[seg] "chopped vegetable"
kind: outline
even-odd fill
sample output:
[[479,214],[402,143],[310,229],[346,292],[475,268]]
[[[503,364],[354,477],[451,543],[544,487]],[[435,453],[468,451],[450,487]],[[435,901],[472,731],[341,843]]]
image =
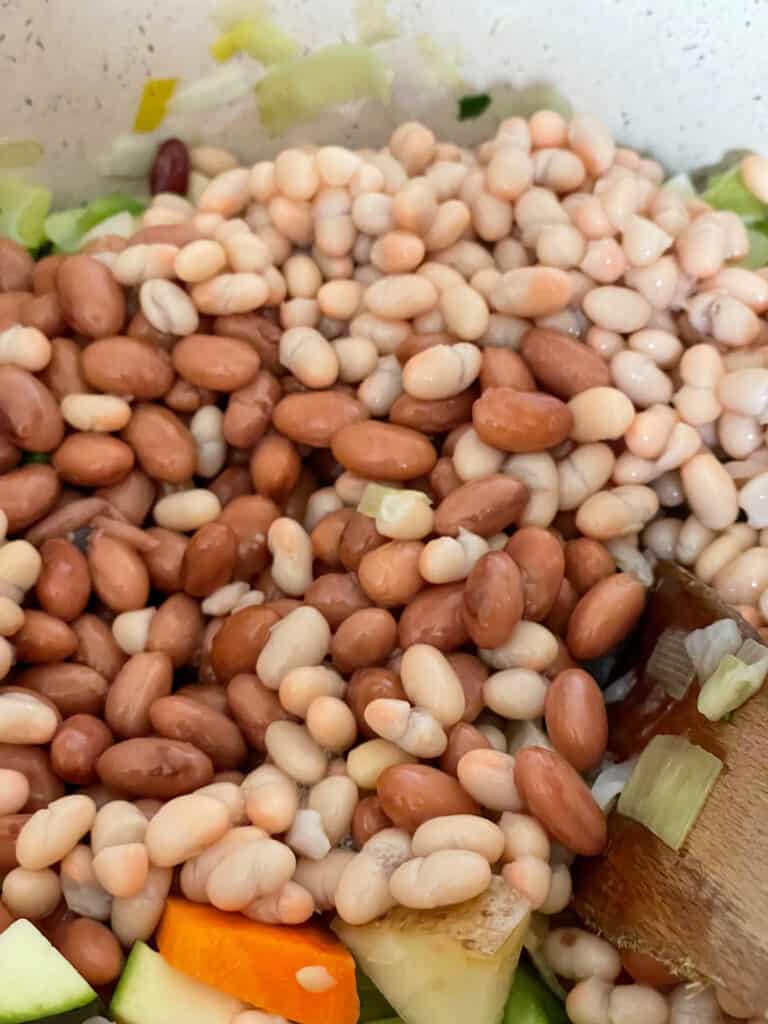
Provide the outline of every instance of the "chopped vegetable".
[[742,176],[739,162],[730,168],[709,178],[706,189],[702,192],[702,198],[716,209],[732,211],[740,216],[747,224],[768,219],[768,207],[749,191]]
[[529,904],[495,875],[489,889],[478,897],[457,905],[433,910],[414,910],[399,906],[369,924],[354,926],[336,918],[331,927],[354,955],[361,966],[407,1024],[438,1024],[442,1021],[459,1021],[474,1024],[496,1024],[500,1021],[529,921]]
[[357,28],[357,35],[360,43],[371,45],[397,38],[400,34],[399,23],[386,12],[386,0],[358,0],[354,9],[354,15]]
[[[177,899],[169,899],[158,934],[158,948],[168,963],[196,979],[266,1011],[302,1024],[357,1024],[359,1010],[354,961],[342,944],[324,929],[311,925],[294,927],[264,924]],[[308,966],[324,967],[336,983],[325,991],[308,991],[299,984],[295,973]]]
[[367,485],[358,506],[357,511],[364,515],[375,519],[390,520],[398,517],[398,510],[414,502],[431,507],[431,500],[425,493],[417,490],[406,490],[373,483]]
[[641,755],[629,781],[619,800],[618,812],[642,824],[674,850],[679,850],[698,817],[723,767],[722,760],[681,736],[659,735],[653,738]]
[[463,61],[463,56],[460,47],[456,44],[449,46],[439,43],[430,34],[421,34],[416,40],[418,48],[436,83],[448,89],[457,89],[462,87],[464,83],[459,71],[459,66]]
[[665,690],[668,695],[678,701],[684,697],[696,675],[696,670],[686,645],[688,635],[684,630],[668,628],[661,633],[646,665],[646,674]]
[[133,129],[135,133],[144,133],[151,132],[160,126],[165,117],[168,104],[175,93],[178,81],[175,77],[171,79],[150,79],[145,83],[135,119]]
[[296,57],[300,52],[299,45],[268,18],[264,17],[256,19],[252,18],[240,22],[219,37],[210,47],[211,57],[220,62],[225,62],[240,52],[244,52],[266,66],[282,63]]
[[169,113],[180,114],[207,110],[230,102],[246,94],[251,89],[251,79],[242,64],[234,64],[217,70],[178,89],[169,105]]
[[697,706],[699,711],[711,721],[717,721],[729,715],[744,704],[761,689],[768,674],[768,648],[748,638],[739,649],[736,655],[726,654],[717,669],[704,683],[699,694]]
[[128,211],[124,211],[115,214],[98,223],[80,238],[80,249],[94,239],[108,235],[118,236],[124,238],[130,238],[138,229],[136,217]]
[[256,86],[256,95],[263,127],[270,135],[277,135],[311,119],[324,111],[354,100],[373,98],[385,103],[389,101],[391,76],[371,50],[364,46],[353,44],[337,44],[325,47],[305,57],[288,62],[272,69]]
[[[145,204],[128,195],[116,193],[108,196],[99,198],[86,205],[72,208],[51,214],[45,219],[45,234],[54,244],[57,250],[64,252],[76,252],[83,243],[84,238],[107,221],[127,212],[131,217],[140,215],[145,208]],[[122,230],[111,230],[107,233],[123,234]],[[133,232],[128,230],[125,237]]]
[[44,152],[43,146],[35,140],[13,140],[5,138],[0,138],[0,169],[8,169],[32,166],[40,161]]
[[612,809],[625,787],[637,763],[637,758],[631,758],[620,763],[608,764],[602,769],[592,785],[592,795],[596,802],[606,814]]
[[219,29],[224,32],[230,29],[240,22],[253,18],[257,19],[268,15],[268,5],[262,0],[218,0],[211,15],[212,19]]
[[43,452],[29,452],[24,454],[23,462],[26,464],[45,464],[49,463],[51,458],[49,453]]
[[532,971],[522,963],[517,967],[504,1013],[504,1024],[567,1024],[568,1020],[562,1005]]
[[542,982],[558,1001],[565,1001],[567,994],[543,953],[543,946],[550,929],[549,917],[540,913],[532,913],[530,920],[530,925],[524,941],[524,949],[534,965]]
[[51,203],[51,191],[41,186],[26,183],[18,178],[9,176],[0,178],[0,236],[6,236],[28,248],[35,249],[45,241],[44,223]]
[[610,684],[603,692],[604,701],[607,704],[619,703],[627,697],[637,683],[638,679],[637,673],[635,669],[630,670]]
[[98,160],[99,168],[104,175],[118,177],[141,178],[146,174],[152,163],[157,147],[157,139],[149,133],[140,135],[130,134],[123,134],[116,136],[112,143],[109,151]]
[[685,642],[686,649],[693,663],[696,674],[700,681],[706,680],[715,672],[725,654],[735,654],[742,642],[741,632],[735,619],[726,618],[717,621],[706,627],[690,633]]
[[359,1024],[369,1024],[369,1022],[382,1022],[395,1016],[394,1010],[368,977],[358,967],[356,977],[357,990],[360,1002]]
[[458,99],[458,120],[462,121],[479,117],[488,109],[492,101],[490,95],[486,93],[466,95]]
[[747,231],[749,242],[749,254],[741,261],[740,266],[754,270],[768,265],[768,222],[761,222],[747,227]]

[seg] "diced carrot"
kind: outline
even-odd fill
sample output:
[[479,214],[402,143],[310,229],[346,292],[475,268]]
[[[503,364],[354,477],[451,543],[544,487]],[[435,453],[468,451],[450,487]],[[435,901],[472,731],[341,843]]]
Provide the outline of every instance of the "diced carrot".
[[[280,1015],[299,1024],[356,1024],[359,1014],[354,961],[347,949],[329,932],[315,925],[287,926],[269,925],[251,921],[240,915],[221,912],[212,908],[178,899],[169,899],[158,934],[158,948],[170,965],[195,978],[267,1012]],[[323,991],[310,991],[315,985],[302,986],[296,973],[307,967],[323,967],[335,984]]]

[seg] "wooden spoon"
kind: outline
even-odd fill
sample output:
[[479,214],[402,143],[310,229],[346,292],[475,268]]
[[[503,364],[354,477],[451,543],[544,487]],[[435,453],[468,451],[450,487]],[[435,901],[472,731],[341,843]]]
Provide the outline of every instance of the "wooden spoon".
[[683,979],[718,983],[756,1013],[768,1011],[768,685],[736,711],[731,722],[711,722],[697,711],[698,682],[694,681],[682,700],[673,700],[648,668],[648,660],[663,630],[670,628],[692,631],[727,617],[736,620],[744,637],[761,640],[756,631],[713,591],[679,566],[661,562],[636,639],[632,660],[640,678],[627,697],[611,708],[610,752],[620,761],[640,752],[655,734],[680,734],[720,758],[725,766],[681,850],[675,852],[644,827],[614,811],[609,818],[609,841],[606,855],[574,864],[575,908],[585,922],[620,948],[650,954]]

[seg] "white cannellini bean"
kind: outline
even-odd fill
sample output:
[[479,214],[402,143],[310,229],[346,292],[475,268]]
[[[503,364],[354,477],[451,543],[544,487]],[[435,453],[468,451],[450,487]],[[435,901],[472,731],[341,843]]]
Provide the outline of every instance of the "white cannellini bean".
[[397,868],[411,857],[411,840],[406,832],[393,828],[381,830],[366,842],[360,852],[351,859],[343,869],[335,890],[335,902],[338,913],[347,923],[355,925],[365,924],[387,912],[396,902],[390,890],[390,879]]
[[462,814],[434,818],[420,825],[414,833],[412,841],[413,854],[418,857],[425,857],[440,850],[462,850],[474,852],[482,856],[491,864],[496,863],[502,855],[504,848],[504,835],[499,826],[479,816]]
[[246,813],[252,824],[270,834],[278,834],[286,831],[291,825],[298,809],[299,797],[297,786],[293,779],[275,765],[265,764],[250,773],[242,783]]
[[491,879],[491,868],[486,858],[475,852],[450,849],[443,849],[422,857],[417,857],[399,866],[390,877],[390,890],[397,903],[416,909],[431,909],[462,902],[478,895],[487,889]]
[[320,664],[327,654],[330,647],[330,629],[326,620],[314,607],[302,606],[289,613],[271,629],[268,641],[260,653],[256,666],[257,675],[268,688],[277,690],[283,677],[292,669],[303,666]]
[[428,759],[439,757],[447,747],[447,736],[440,724],[429,711],[422,708],[412,708],[408,701],[383,698],[372,700],[367,706],[364,715],[367,724],[380,736],[396,744],[414,757]]
[[288,596],[302,596],[312,582],[313,551],[311,539],[305,529],[293,519],[286,517],[278,517],[270,526],[267,536],[268,548],[273,557],[271,571],[275,584]]
[[404,690],[414,705],[427,709],[442,726],[449,726],[456,724],[464,714],[466,703],[464,692],[458,676],[443,653],[436,648],[426,644],[414,644],[403,653],[400,669]]
[[61,860],[73,849],[90,829],[96,816],[96,806],[90,798],[81,794],[74,794],[54,800],[47,808],[39,810],[24,824],[16,841],[16,856],[21,867],[34,871],[47,868]]
[[468,752],[460,759],[457,768],[457,774],[462,787],[483,806],[496,811],[521,811],[523,804],[514,782],[514,757],[501,751],[485,749],[476,749]]

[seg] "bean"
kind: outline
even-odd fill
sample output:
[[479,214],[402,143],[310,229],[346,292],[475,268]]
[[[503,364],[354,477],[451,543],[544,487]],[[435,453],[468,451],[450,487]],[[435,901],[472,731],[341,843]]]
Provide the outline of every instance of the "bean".
[[62,440],[64,431],[64,423],[54,395],[34,376],[26,370],[14,365],[0,365],[0,393],[2,397],[0,408],[7,422],[6,432],[14,445],[26,451],[48,452],[58,447]]
[[64,789],[61,783],[52,772],[50,759],[46,750],[40,748],[15,744],[0,744],[0,765],[2,769],[20,772],[27,780],[29,787],[29,798],[23,810],[32,812],[46,806],[64,794]]
[[82,917],[71,921],[63,922],[54,932],[54,942],[60,953],[64,956],[89,984],[99,986],[111,984],[119,976],[123,966],[123,954],[117,941],[108,928],[96,921]]
[[31,870],[16,866],[4,877],[0,893],[4,904],[8,911],[15,916],[35,920],[45,918],[51,914],[60,900],[61,888],[58,876],[52,870]]
[[442,849],[423,857],[414,858],[397,868],[390,879],[390,886],[392,894],[399,904],[419,909],[431,909],[461,902],[472,898],[485,890],[491,882],[491,872],[487,860],[478,853],[462,850]]
[[492,536],[518,520],[528,499],[528,487],[513,477],[502,474],[494,474],[487,477],[466,483],[450,493],[440,502],[435,515],[435,530],[439,535],[457,536],[461,527],[484,537]]
[[330,644],[330,630],[324,618],[316,609],[304,606],[290,613],[271,629],[268,640],[258,656],[256,670],[259,677],[270,689],[277,689],[283,676],[292,668],[320,663],[328,652]]
[[146,941],[154,932],[161,917],[172,881],[172,873],[170,869],[151,866],[149,870],[146,883],[140,892],[132,897],[114,899],[110,922],[111,929],[123,947],[130,948],[135,941]]
[[106,892],[117,898],[127,898],[137,895],[146,883],[149,866],[149,861],[146,846],[141,841],[136,843],[118,844],[102,850],[93,859],[93,873]]
[[140,341],[126,337],[112,337],[94,342],[82,351],[82,370],[89,385],[103,392],[149,400],[161,397],[169,390],[173,381],[173,371],[168,358],[161,350],[151,348]]
[[12,534],[25,529],[48,512],[54,504],[59,494],[60,486],[56,472],[48,465],[28,465],[0,475],[0,505],[6,514],[8,522],[7,531]]
[[151,619],[148,632],[146,649],[151,652],[161,652],[169,656],[175,668],[179,668],[193,660],[202,643],[204,624],[200,605],[185,594],[174,594],[163,603]]
[[79,486],[108,486],[124,478],[133,466],[134,458],[133,453],[129,446],[116,438],[100,433],[74,433],[69,435],[59,447],[53,458],[53,464],[62,479]]
[[393,766],[412,762],[412,756],[407,753],[390,741],[380,738],[375,738],[361,744],[350,751],[347,757],[347,771],[349,776],[359,788],[366,790],[375,789],[378,780],[386,770]]
[[222,910],[241,910],[260,897],[275,892],[292,877],[296,864],[295,857],[288,847],[274,840],[265,838],[253,841],[229,853],[214,867],[209,876],[206,888],[207,895],[212,904]]
[[535,452],[556,446],[569,435],[573,421],[567,406],[553,396],[537,393],[519,391],[514,388],[490,388],[485,391],[473,407],[473,421],[480,438],[492,447],[512,452]]
[[17,867],[16,850],[16,839],[23,826],[31,817],[30,813],[12,814],[0,816],[0,870],[4,873],[8,872]]
[[279,694],[280,702],[285,711],[302,718],[306,717],[310,706],[318,697],[343,697],[346,687],[342,677],[332,669],[322,666],[296,667],[284,675],[280,683]]
[[126,307],[124,294],[108,269],[91,256],[80,254],[68,257],[57,270],[56,281],[58,295],[64,317],[71,327],[87,337],[97,339],[107,338],[118,334],[126,318]]
[[189,743],[152,737],[129,739],[115,745],[103,753],[97,761],[97,770],[99,777],[104,784],[134,796],[146,796],[167,799],[189,792],[210,782],[213,774],[213,767],[209,758]]
[[134,409],[131,421],[124,433],[125,440],[131,445],[144,472],[154,479],[177,483],[183,483],[194,475],[197,461],[197,451],[194,439],[182,422],[173,412],[166,408],[141,402]]
[[567,642],[569,650],[575,658],[586,659],[599,656],[619,644],[635,625],[645,605],[645,591],[642,584],[626,573],[617,573],[601,580],[582,596],[572,614],[568,625]]
[[505,553],[514,560],[520,571],[524,598],[524,617],[532,621],[541,621],[546,618],[553,606],[559,592],[565,569],[564,553],[562,547],[550,532],[535,526],[527,526],[515,532],[504,548]]
[[536,671],[542,671],[548,668],[556,658],[558,650],[556,638],[547,628],[537,623],[521,620],[515,627],[504,643],[495,649],[480,649],[480,655],[486,663],[497,669],[516,668],[526,668]]
[[90,829],[96,814],[96,808],[91,798],[78,794],[58,798],[44,810],[38,810],[22,828],[16,843],[16,854],[20,865],[31,871],[39,871],[59,861],[76,846],[79,841]]
[[398,676],[388,669],[376,667],[358,669],[351,677],[346,693],[346,699],[355,717],[359,729],[364,736],[370,739],[376,735],[365,720],[365,708],[374,700],[382,698],[404,700],[406,695]]
[[63,660],[73,654],[77,648],[77,638],[68,625],[59,619],[44,612],[28,609],[25,614],[24,623],[14,636],[14,644],[19,660],[30,663],[44,663]]
[[355,809],[352,821],[352,836],[355,844],[359,850],[372,836],[381,831],[392,826],[391,821],[382,810],[380,802],[376,796],[369,796],[359,801]]
[[578,669],[569,669],[557,674],[546,695],[546,711],[547,733],[555,749],[581,773],[597,766],[603,758],[608,736],[607,714],[601,692],[594,680],[588,673]]
[[484,695],[486,706],[503,717],[510,719],[530,720],[540,717],[544,710],[544,705],[547,694],[546,680],[538,673],[527,669],[508,669],[492,674],[484,685]]
[[617,570],[614,558],[604,545],[590,538],[577,538],[566,543],[564,548],[565,562],[565,576],[579,594],[583,594],[599,581],[613,574]]
[[153,863],[161,867],[171,867],[197,856],[206,848],[221,838],[229,827],[229,817],[226,807],[215,799],[195,793],[173,799],[163,806],[152,819],[148,826],[145,839],[148,853]]
[[149,594],[149,579],[145,564],[136,552],[121,541],[112,538],[102,532],[97,531],[91,536],[88,551],[88,561],[94,589],[103,602],[115,612],[128,611],[145,607]]
[[15,815],[22,810],[27,803],[30,795],[30,788],[28,780],[24,774],[14,769],[0,769],[0,816]]
[[528,332],[524,338],[521,353],[528,366],[540,384],[549,392],[566,401],[589,388],[609,386],[611,382],[610,372],[604,361],[583,344],[560,332],[537,328]]
[[171,660],[167,654],[159,652],[142,652],[132,656],[119,671],[108,692],[105,708],[105,717],[112,731],[123,740],[148,735],[150,731],[150,707],[158,699],[170,694],[173,680],[173,668]]
[[442,651],[452,651],[466,643],[469,637],[463,619],[463,584],[459,583],[426,588],[415,597],[401,615],[398,632],[400,647],[404,649],[418,643],[426,643]]
[[604,816],[588,789],[574,769],[557,753],[535,746],[519,751],[515,759],[515,782],[521,797],[531,812],[555,839],[573,852],[588,856],[595,856],[604,849],[606,841],[606,825]]
[[467,752],[457,764],[457,774],[459,781],[466,792],[480,804],[496,811],[519,811],[523,805],[515,785],[515,758],[508,754],[494,749],[475,749]]
[[594,978],[606,981],[614,981],[621,969],[619,955],[608,942],[580,929],[572,928],[559,928],[549,933],[544,945],[544,955],[554,970],[563,977],[575,980],[586,978]]
[[482,556],[468,575],[463,597],[463,615],[465,624],[473,641],[480,646],[492,648],[502,645],[522,617],[524,603],[522,579],[515,561],[502,551],[492,551]]
[[64,781],[76,785],[91,785],[97,781],[96,762],[101,754],[113,744],[114,740],[111,732],[102,721],[94,716],[85,714],[77,714],[68,718],[59,728],[51,744],[50,750],[51,764],[56,774]]
[[504,837],[499,827],[482,818],[469,815],[454,815],[432,819],[420,826],[413,835],[412,850],[416,857],[426,857],[441,850],[463,850],[473,852],[483,857],[491,864],[499,860],[504,849]]
[[478,814],[478,806],[453,777],[426,765],[410,764],[399,764],[388,768],[379,776],[376,789],[383,811],[396,826],[412,833],[421,825],[432,818],[455,814]]
[[86,614],[81,616],[72,622],[72,628],[78,640],[78,648],[73,660],[109,681],[113,679],[126,660],[124,655],[118,646],[108,626],[98,616]]
[[336,631],[331,644],[331,656],[334,664],[342,672],[346,673],[384,660],[395,647],[397,639],[397,623],[391,614],[384,609],[374,608],[366,608],[355,612],[346,619]]
[[237,555],[237,540],[233,531],[225,524],[218,522],[212,522],[204,525],[195,533],[186,547],[182,563],[182,584],[186,592],[195,597],[205,597],[229,582],[234,571]]
[[559,311],[567,306],[572,296],[572,285],[566,273],[558,268],[540,267],[524,267],[510,270],[502,275],[491,296],[491,305],[497,311],[503,314],[521,317],[542,317]]
[[333,437],[331,445],[334,456],[346,469],[370,479],[391,480],[409,480],[429,472],[434,465],[437,457],[433,447],[423,435],[411,429],[390,424],[370,421],[350,424],[340,429]]
[[156,733],[169,739],[190,742],[210,758],[215,768],[225,770],[236,767],[246,758],[246,746],[238,727],[226,716],[200,703],[181,696],[175,695],[162,697],[154,701],[149,710],[149,716]]
[[408,860],[411,854],[410,839],[404,831],[391,827],[379,832],[366,842],[363,848],[344,868],[337,882],[334,898],[339,915],[350,924],[365,924],[384,913],[393,906],[395,902],[389,887],[390,878],[399,865]]

